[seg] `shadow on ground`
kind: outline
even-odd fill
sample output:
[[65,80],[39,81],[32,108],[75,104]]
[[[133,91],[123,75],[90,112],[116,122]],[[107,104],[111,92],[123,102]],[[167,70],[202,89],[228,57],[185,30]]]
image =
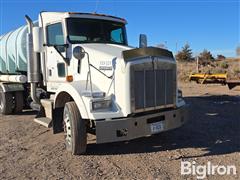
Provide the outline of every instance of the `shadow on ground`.
[[187,148],[203,148],[203,154],[194,156],[186,156],[185,158],[208,156],[226,154],[232,153],[240,151],[240,98],[237,96],[229,96],[226,95],[222,96],[211,96],[189,97],[184,98],[189,105],[190,118],[186,125],[178,129],[150,137],[141,138],[127,142],[123,142],[104,144],[89,144],[87,152],[91,155],[121,154],[142,153],[155,152],[159,151],[172,150]]

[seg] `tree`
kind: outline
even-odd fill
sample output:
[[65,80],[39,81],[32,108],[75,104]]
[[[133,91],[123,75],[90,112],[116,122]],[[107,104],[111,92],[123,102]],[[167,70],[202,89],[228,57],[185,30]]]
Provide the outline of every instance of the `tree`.
[[182,48],[182,50],[177,53],[176,56],[175,55],[177,61],[191,61],[193,59],[192,56],[192,48],[191,50],[189,44],[185,44]]
[[202,51],[199,55],[199,63],[203,65],[207,65],[212,63],[211,62],[215,59],[214,58],[210,51],[209,51],[205,49],[204,48],[203,53]]
[[225,60],[226,58],[226,57],[220,54],[218,55],[217,56],[217,60]]

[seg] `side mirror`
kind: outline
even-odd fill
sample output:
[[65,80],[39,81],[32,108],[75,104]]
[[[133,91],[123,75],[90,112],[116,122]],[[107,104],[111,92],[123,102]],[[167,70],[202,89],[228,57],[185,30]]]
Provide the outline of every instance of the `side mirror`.
[[144,34],[140,34],[139,39],[139,48],[142,48],[147,47],[147,36]]
[[38,52],[39,53],[43,52],[43,29],[40,27],[33,27],[33,48],[34,52]]
[[80,46],[76,46],[73,50],[73,54],[74,58],[78,59],[79,60],[83,59],[85,55],[85,50]]

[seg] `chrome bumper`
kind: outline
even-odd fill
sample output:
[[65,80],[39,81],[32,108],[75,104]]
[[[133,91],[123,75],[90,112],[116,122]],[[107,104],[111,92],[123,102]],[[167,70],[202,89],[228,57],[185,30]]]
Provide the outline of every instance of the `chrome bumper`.
[[115,142],[120,141],[124,141],[129,140],[154,134],[166,131],[180,127],[187,121],[187,107],[186,105],[176,109],[158,113],[135,117],[126,118],[109,120],[96,121],[96,142],[99,143]]

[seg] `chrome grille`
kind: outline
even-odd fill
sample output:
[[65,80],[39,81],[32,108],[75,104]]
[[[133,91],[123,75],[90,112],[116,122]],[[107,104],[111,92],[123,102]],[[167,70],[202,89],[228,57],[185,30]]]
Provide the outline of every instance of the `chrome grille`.
[[161,108],[172,107],[175,105],[176,93],[176,65],[171,63],[163,62],[157,62],[157,65],[154,67],[153,63],[136,64],[131,66],[131,85],[130,83],[131,91],[131,102],[132,112],[140,112],[157,109]]

